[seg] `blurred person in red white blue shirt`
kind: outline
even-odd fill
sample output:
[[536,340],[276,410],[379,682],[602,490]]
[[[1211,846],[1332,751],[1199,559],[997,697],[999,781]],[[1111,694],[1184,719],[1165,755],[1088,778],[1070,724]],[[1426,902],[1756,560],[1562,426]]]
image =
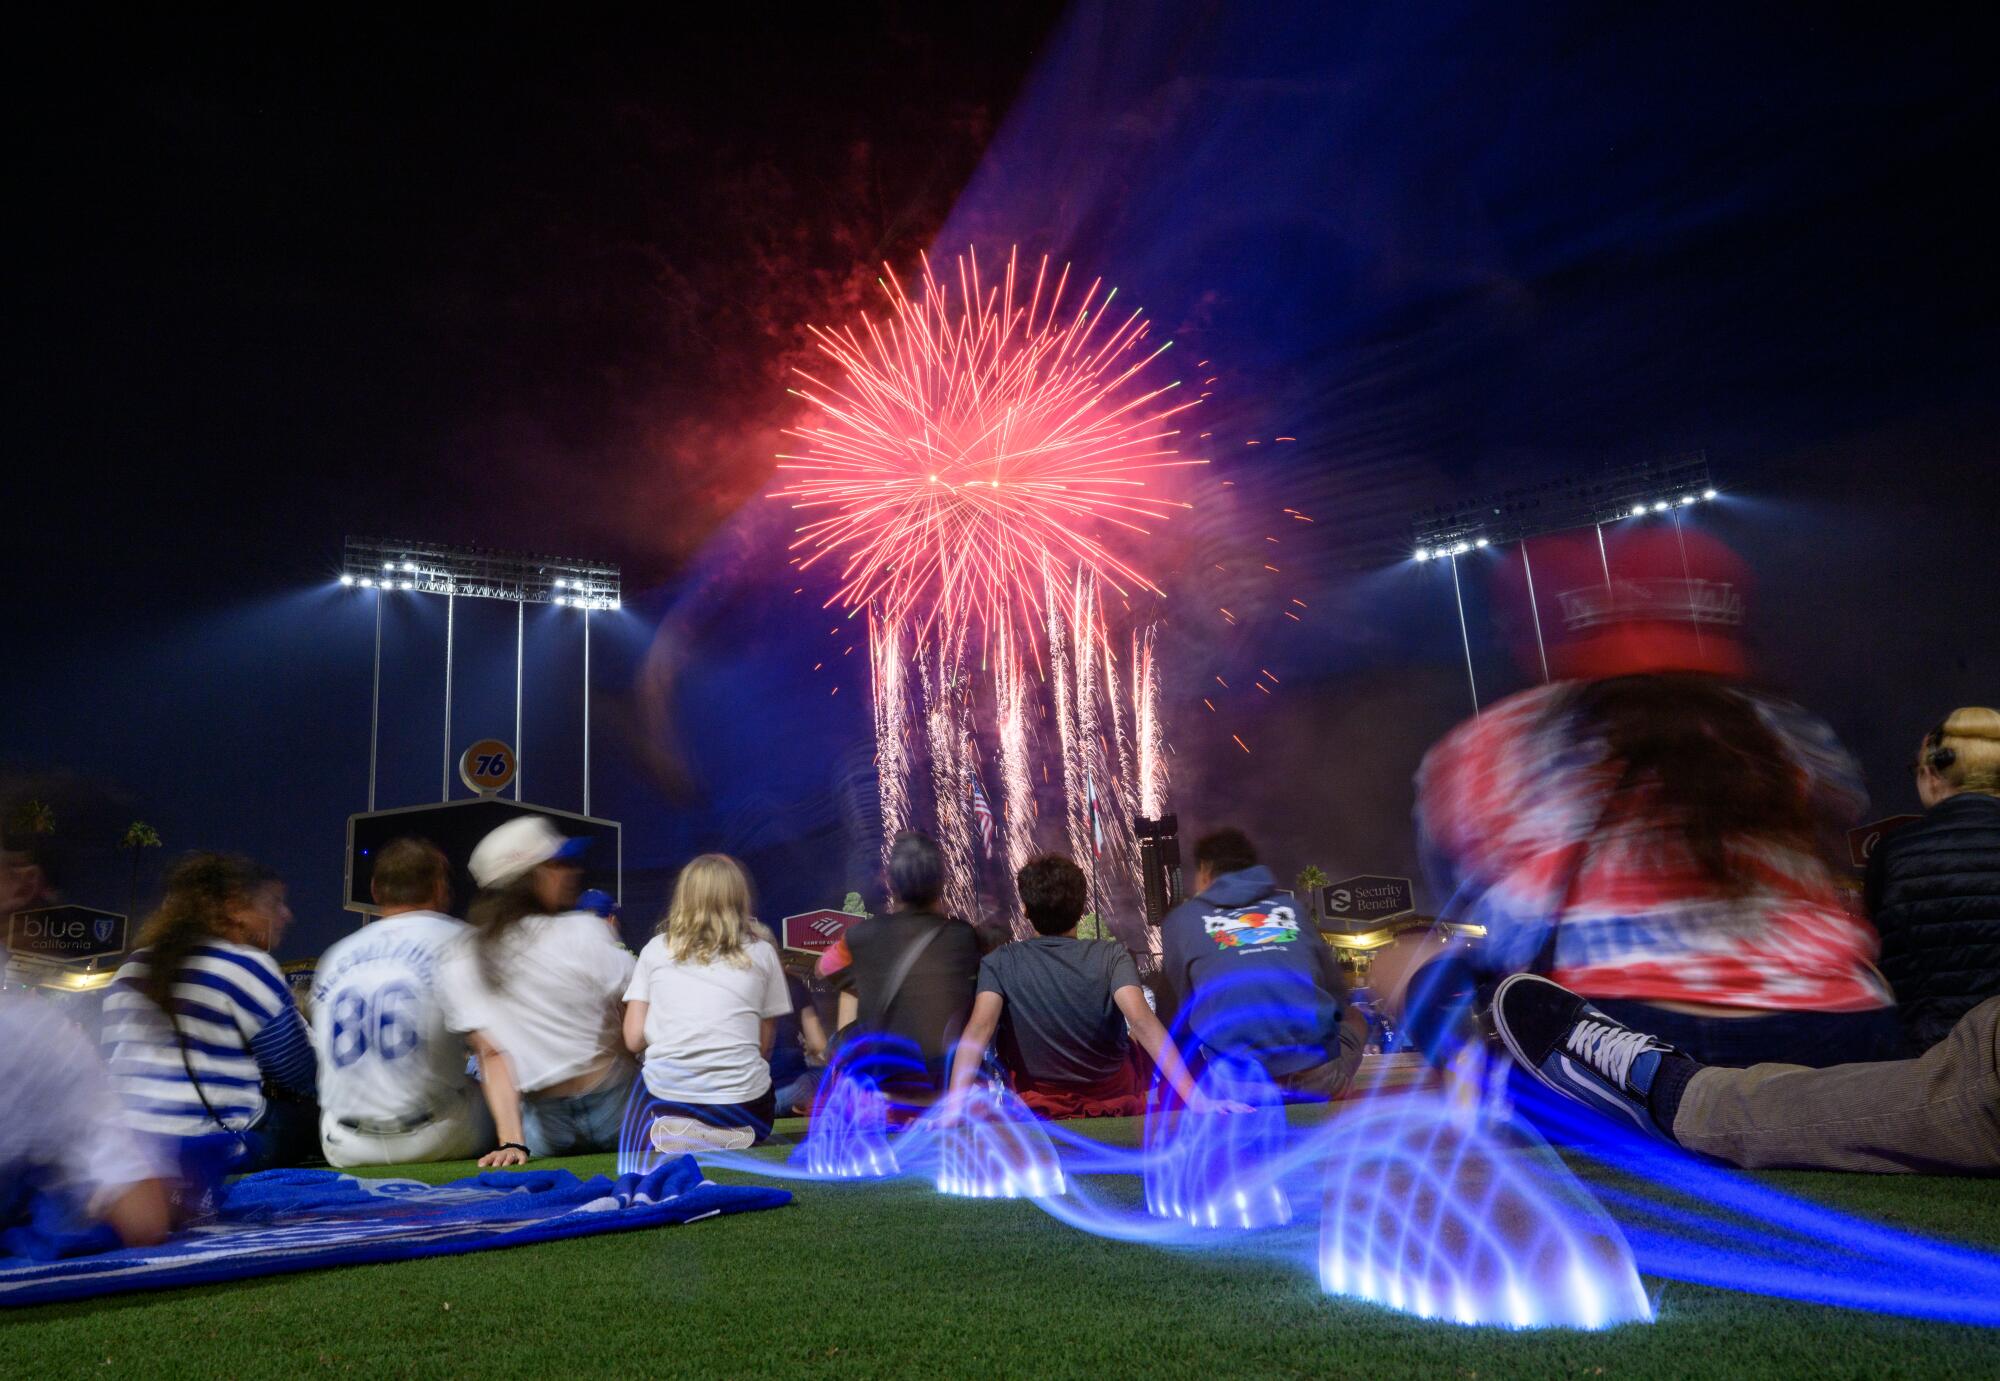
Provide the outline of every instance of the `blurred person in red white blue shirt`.
[[1856,765],[1822,720],[1749,684],[1741,632],[1747,573],[1736,556],[1702,532],[1649,522],[1605,553],[1593,537],[1536,543],[1533,568],[1561,614],[1565,633],[1548,647],[1554,680],[1500,701],[1457,728],[1427,754],[1417,776],[1417,821],[1426,867],[1451,918],[1487,928],[1480,964],[1489,972],[1539,971],[1607,1013],[1712,1065],[1772,1061],[1817,1066],[1894,1057],[1897,1024],[1888,988],[1873,966],[1878,937],[1845,901],[1823,854],[1823,842],[1859,817],[1867,804]]

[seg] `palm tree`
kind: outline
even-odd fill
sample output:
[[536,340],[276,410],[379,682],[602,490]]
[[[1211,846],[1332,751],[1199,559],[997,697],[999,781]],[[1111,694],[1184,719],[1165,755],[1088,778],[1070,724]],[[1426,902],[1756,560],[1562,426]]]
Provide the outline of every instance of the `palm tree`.
[[147,822],[135,821],[126,828],[119,847],[129,850],[132,856],[129,914],[136,915],[138,906],[140,868],[144,849],[161,847],[162,841],[156,829]]
[[1320,926],[1320,912],[1322,891],[1331,879],[1316,865],[1309,865],[1297,875],[1296,886],[1299,892],[1309,899],[1309,903],[1316,928]]
[[18,806],[11,822],[11,832],[24,836],[46,836],[54,833],[56,825],[54,810],[45,802],[38,799],[31,799]]

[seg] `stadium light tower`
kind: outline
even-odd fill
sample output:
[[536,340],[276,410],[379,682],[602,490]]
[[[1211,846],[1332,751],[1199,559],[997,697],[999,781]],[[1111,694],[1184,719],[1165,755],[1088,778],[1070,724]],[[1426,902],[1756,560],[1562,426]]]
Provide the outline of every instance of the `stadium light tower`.
[[1544,681],[1550,674],[1533,575],[1526,544],[1529,538],[1590,527],[1595,530],[1606,587],[1613,583],[1602,529],[1609,523],[1663,514],[1672,519],[1679,537],[1683,508],[1718,499],[1704,452],[1667,460],[1613,468],[1504,491],[1467,503],[1440,506],[1412,517],[1416,561],[1449,560],[1475,716],[1480,709],[1458,568],[1458,557],[1498,544],[1519,543]]
[[374,677],[371,722],[368,810],[376,810],[379,735],[382,599],[389,592],[443,595],[447,601],[443,765],[440,800],[449,800],[452,763],[452,713],[456,598],[463,597],[509,600],[517,605],[513,797],[521,800],[520,746],[521,742],[525,609],[528,604],[551,604],[578,610],[583,620],[583,814],[591,812],[589,733],[590,704],[589,661],[590,613],[617,610],[622,607],[622,577],[619,566],[578,559],[395,539],[350,536],[345,540],[340,585],[371,590],[375,601]]

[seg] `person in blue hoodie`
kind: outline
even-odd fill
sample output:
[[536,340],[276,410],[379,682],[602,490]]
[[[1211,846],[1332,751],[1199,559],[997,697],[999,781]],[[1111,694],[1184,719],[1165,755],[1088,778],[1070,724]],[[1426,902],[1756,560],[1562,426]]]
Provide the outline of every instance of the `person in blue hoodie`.
[[1194,844],[1195,895],[1172,910],[1162,922],[1163,975],[1178,1008],[1182,1027],[1212,1055],[1256,1063],[1288,1098],[1311,1101],[1334,1098],[1346,1087],[1358,1065],[1366,1035],[1365,1019],[1348,1003],[1335,956],[1292,897],[1281,891],[1242,830],[1224,827],[1202,837]]

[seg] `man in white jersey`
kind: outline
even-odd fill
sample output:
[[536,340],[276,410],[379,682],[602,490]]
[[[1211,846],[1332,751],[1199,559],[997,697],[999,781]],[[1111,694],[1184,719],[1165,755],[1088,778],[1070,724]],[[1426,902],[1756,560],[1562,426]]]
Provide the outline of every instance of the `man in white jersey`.
[[451,903],[450,869],[444,854],[429,842],[406,838],[391,842],[376,855],[370,890],[382,918],[332,946],[318,963],[313,992],[313,1025],[320,1084],[322,1148],[329,1164],[339,1167],[468,1159],[492,1149],[493,1126],[479,1087],[467,1077],[467,1048],[463,1038],[448,1030],[438,996],[437,965],[440,952],[466,928],[445,914]]

